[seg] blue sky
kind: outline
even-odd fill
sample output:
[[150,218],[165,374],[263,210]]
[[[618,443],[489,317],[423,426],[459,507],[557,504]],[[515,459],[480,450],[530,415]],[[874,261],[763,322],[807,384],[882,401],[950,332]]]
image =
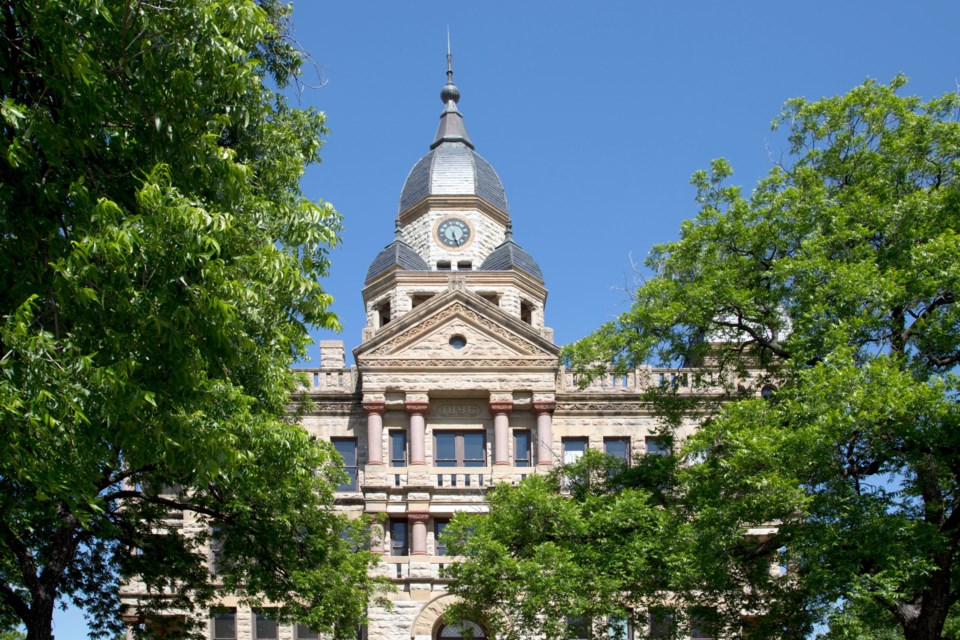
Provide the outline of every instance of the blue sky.
[[[800,95],[811,99],[845,92],[869,77],[885,82],[901,71],[911,78],[904,92],[928,98],[958,89],[960,60],[955,30],[960,21],[960,2],[919,0],[911,2],[837,0],[796,2],[536,1],[492,2],[322,2],[299,0],[294,13],[295,35],[324,73],[323,88],[305,88],[300,100],[327,112],[330,131],[322,164],[309,170],[302,187],[308,196],[331,201],[344,215],[343,244],[332,253],[332,273],[326,284],[345,329],[339,336],[319,332],[316,338],[343,338],[349,351],[359,343],[364,317],[360,293],[368,264],[391,239],[400,191],[409,169],[428,150],[442,106],[438,95],[445,80],[446,28],[452,33],[455,80],[463,95],[459,105],[475,147],[497,170],[505,186],[517,241],[540,263],[549,292],[545,316],[560,345],[575,340],[627,308],[632,260],[640,264],[654,244],[675,240],[681,221],[697,213],[689,176],[719,156],[732,161],[735,181],[748,189],[787,151],[783,137],[768,126],[786,99]],[[76,611],[57,614],[57,640],[86,638],[86,628]]]

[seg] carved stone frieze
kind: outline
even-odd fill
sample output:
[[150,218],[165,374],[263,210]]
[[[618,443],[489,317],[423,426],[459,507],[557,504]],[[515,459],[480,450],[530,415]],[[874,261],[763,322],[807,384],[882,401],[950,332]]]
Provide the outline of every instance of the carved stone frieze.
[[371,359],[363,358],[363,364],[365,368],[386,368],[390,367],[413,368],[553,368],[558,366],[558,361],[554,359],[533,358],[529,359],[519,358],[489,359],[439,359],[435,358],[425,359],[407,359],[377,358]]
[[559,412],[566,412],[605,413],[633,413],[646,411],[646,404],[642,402],[639,401],[635,402],[558,402],[556,410]]
[[[522,354],[534,355],[540,350],[535,348],[532,344],[511,331],[466,307],[463,303],[458,301],[400,334],[369,352],[368,356],[379,356],[388,355],[397,351],[402,345],[406,344],[427,333],[454,316],[460,315],[498,337],[515,348]],[[368,361],[366,356],[363,361]]]

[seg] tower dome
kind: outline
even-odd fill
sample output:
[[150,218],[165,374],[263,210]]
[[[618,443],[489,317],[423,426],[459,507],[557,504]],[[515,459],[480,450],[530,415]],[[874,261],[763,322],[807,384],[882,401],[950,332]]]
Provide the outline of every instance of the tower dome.
[[509,212],[504,189],[501,180],[489,162],[475,152],[474,146],[467,133],[462,115],[457,107],[461,92],[453,82],[451,57],[448,52],[447,82],[440,95],[444,105],[436,135],[429,152],[416,163],[406,178],[400,197],[399,212],[403,213],[430,195],[477,196],[507,216]]

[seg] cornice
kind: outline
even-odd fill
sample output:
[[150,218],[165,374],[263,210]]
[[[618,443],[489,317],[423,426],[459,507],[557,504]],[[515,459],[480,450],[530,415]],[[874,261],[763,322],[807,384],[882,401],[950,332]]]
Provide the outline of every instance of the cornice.
[[400,213],[398,217],[401,225],[405,226],[433,210],[450,211],[461,211],[476,210],[500,225],[506,226],[510,219],[509,215],[478,196],[472,195],[429,195]]

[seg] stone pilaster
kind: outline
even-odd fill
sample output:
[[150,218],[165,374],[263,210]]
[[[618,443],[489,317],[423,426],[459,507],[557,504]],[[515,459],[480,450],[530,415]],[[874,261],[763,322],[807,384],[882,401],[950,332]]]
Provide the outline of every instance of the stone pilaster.
[[533,406],[537,417],[537,427],[536,431],[537,447],[537,466],[548,466],[553,464],[554,460],[554,453],[552,449],[553,436],[552,433],[552,414],[556,407],[556,402],[552,400],[534,400]]
[[416,556],[423,556],[427,555],[427,537],[426,524],[430,514],[423,512],[409,512],[407,516],[411,529],[411,555]]
[[421,465],[425,465],[425,416],[429,408],[429,401],[425,398],[418,397],[411,399],[407,399],[405,403],[405,409],[409,415],[410,466]]
[[490,402],[490,410],[494,417],[494,465],[510,465],[508,450],[509,430],[509,416],[513,406],[512,400],[498,399],[492,398]]
[[385,402],[381,400],[371,400],[362,402],[363,408],[367,415],[368,455],[367,465],[383,465],[383,415],[385,411]]

